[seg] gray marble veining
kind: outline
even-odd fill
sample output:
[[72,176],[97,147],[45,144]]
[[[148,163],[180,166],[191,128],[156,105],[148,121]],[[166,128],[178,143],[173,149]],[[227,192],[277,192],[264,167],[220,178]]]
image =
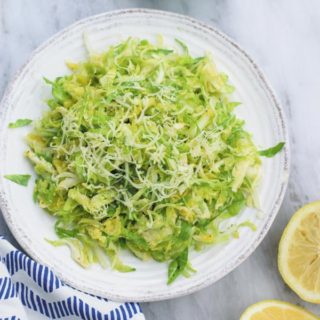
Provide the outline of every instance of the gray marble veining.
[[[184,297],[168,301],[142,304],[147,320],[159,320],[166,319],[181,320],[197,319],[236,320],[248,305],[263,299],[280,299],[304,306],[320,315],[320,307],[302,302],[282,281],[277,270],[277,245],[283,229],[293,212],[304,203],[320,198],[320,141],[319,137],[320,101],[320,2],[316,0],[303,1],[295,0],[262,0],[258,1],[246,0],[116,0],[81,0],[0,0],[0,96],[18,68],[25,62],[32,50],[56,32],[76,21],[87,16],[110,10],[131,7],[145,7],[172,11],[189,15],[202,20],[219,28],[237,41],[249,52],[262,68],[270,80],[282,103],[289,121],[292,156],[292,171],[286,196],[279,213],[269,233],[255,253],[233,272],[217,283],[197,293]],[[0,214],[0,233],[5,235],[16,244],[4,222]]]

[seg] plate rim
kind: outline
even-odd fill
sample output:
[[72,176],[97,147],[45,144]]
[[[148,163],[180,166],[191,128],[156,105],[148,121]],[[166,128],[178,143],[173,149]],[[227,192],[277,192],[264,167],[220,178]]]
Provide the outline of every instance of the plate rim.
[[261,83],[263,88],[268,94],[273,103],[271,107],[276,109],[276,118],[278,118],[285,141],[283,164],[281,168],[281,172],[287,174],[286,178],[282,180],[279,193],[275,199],[272,209],[266,215],[266,219],[262,229],[255,239],[251,246],[246,249],[243,254],[235,259],[217,275],[209,274],[199,283],[194,284],[182,289],[178,287],[169,292],[142,296],[136,299],[133,292],[126,296],[101,290],[82,284],[66,277],[51,265],[42,260],[19,233],[17,227],[11,220],[11,210],[9,207],[5,192],[2,187],[4,178],[0,174],[0,208],[6,223],[10,231],[19,244],[34,260],[51,268],[62,281],[67,284],[82,291],[118,301],[124,301],[133,300],[139,302],[159,301],[178,297],[190,294],[213,284],[231,272],[243,262],[254,252],[265,237],[278,213],[284,197],[288,184],[290,169],[290,146],[288,126],[285,113],[271,85],[261,69],[246,51],[235,41],[215,27],[199,20],[186,15],[161,10],[141,8],[131,8],[108,11],[98,14],[89,16],[77,21],[57,32],[33,50],[26,62],[21,66],[7,86],[0,102],[0,136],[2,136],[5,128],[2,123],[4,120],[6,112],[9,112],[10,103],[10,97],[16,84],[21,76],[26,72],[30,63],[45,49],[52,43],[80,26],[101,18],[109,19],[111,17],[132,14],[154,15],[162,17],[166,17],[187,22],[196,28],[200,28],[202,32],[205,31],[209,34],[214,34],[233,46],[247,61],[253,68]]

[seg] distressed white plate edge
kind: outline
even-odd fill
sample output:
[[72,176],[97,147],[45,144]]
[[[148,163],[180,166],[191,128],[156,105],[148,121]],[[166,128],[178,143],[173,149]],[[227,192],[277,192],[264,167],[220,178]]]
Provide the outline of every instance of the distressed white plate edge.
[[[28,71],[28,65],[47,47],[52,43],[66,36],[75,29],[92,21],[103,18],[107,19],[111,17],[122,16],[133,14],[141,14],[142,16],[155,15],[165,18],[176,19],[182,21],[207,34],[221,39],[234,47],[242,58],[246,60],[253,68],[262,88],[270,98],[276,115],[279,122],[282,135],[286,144],[284,151],[284,159],[282,167],[282,172],[285,177],[281,183],[280,190],[271,210],[267,214],[263,227],[255,237],[254,243],[242,254],[229,264],[218,274],[210,274],[199,283],[194,283],[189,279],[190,286],[183,288],[176,287],[170,291],[163,294],[148,294],[135,298],[134,292],[125,296],[117,294],[113,292],[98,290],[91,286],[85,285],[75,279],[71,279],[64,276],[63,272],[58,271],[53,268],[56,273],[65,283],[85,292],[115,300],[122,301],[132,300],[141,302],[150,301],[155,301],[169,299],[189,294],[204,288],[217,281],[229,273],[248,258],[258,246],[265,236],[270,228],[277,214],[283,199],[286,189],[288,181],[290,165],[290,156],[288,132],[285,116],[281,106],[274,92],[264,74],[253,60],[244,49],[223,33],[211,26],[190,17],[174,13],[157,10],[136,8],[138,9],[127,9],[112,11],[92,16],[81,20],[64,29],[51,37],[36,49],[24,65],[17,73],[7,88],[0,103],[0,124],[9,110],[10,102],[10,98],[17,82],[24,73]],[[3,178],[1,175],[0,180],[0,206],[1,210],[10,230],[23,249],[35,260],[52,268],[52,266],[42,259],[21,234],[11,217],[11,209],[6,198],[3,186]],[[3,125],[0,130],[0,138],[4,133]]]

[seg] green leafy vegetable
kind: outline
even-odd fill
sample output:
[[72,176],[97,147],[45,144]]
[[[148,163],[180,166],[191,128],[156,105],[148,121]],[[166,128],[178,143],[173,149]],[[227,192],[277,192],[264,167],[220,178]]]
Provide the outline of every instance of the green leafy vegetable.
[[261,156],[268,157],[272,157],[278,153],[282,150],[285,144],[284,142],[281,142],[276,145],[270,148],[263,150],[259,151],[259,155]]
[[230,95],[234,90],[226,74],[219,72],[210,56],[192,57],[185,44],[177,40],[183,52],[153,44],[148,41],[130,38],[100,54],[91,54],[87,61],[76,63],[68,63],[71,73],[51,81],[44,79],[52,88],[52,96],[48,103],[50,108],[37,123],[27,139],[30,148],[25,154],[33,165],[38,176],[35,185],[34,196],[40,206],[57,218],[55,230],[59,240],[53,245],[69,245],[75,260],[83,266],[102,261],[101,254],[108,257],[113,268],[124,273],[135,270],[120,261],[118,251],[124,247],[142,260],[153,259],[160,262],[169,262],[168,283],[172,283],[179,275],[190,276],[193,271],[188,261],[188,252],[193,248],[200,250],[207,245],[224,242],[237,234],[237,226],[228,231],[220,231],[220,225],[222,221],[238,215],[245,206],[253,206],[257,203],[255,193],[259,179],[261,163],[258,153],[250,134],[244,130],[244,121],[236,117],[234,110],[239,103],[230,100]]
[[9,180],[15,183],[23,186],[27,186],[29,181],[31,177],[31,175],[25,174],[15,174],[13,175],[5,175],[4,177]]
[[168,282],[166,283],[170,284],[181,274],[182,274],[186,267],[188,262],[188,249],[185,249],[180,255],[169,264],[168,273]]
[[17,128],[26,126],[32,123],[32,120],[30,119],[17,119],[15,122],[9,123],[8,127],[11,128]]
[[187,54],[189,53],[189,52],[188,48],[185,43],[178,39],[175,39],[175,42],[178,43],[186,55]]

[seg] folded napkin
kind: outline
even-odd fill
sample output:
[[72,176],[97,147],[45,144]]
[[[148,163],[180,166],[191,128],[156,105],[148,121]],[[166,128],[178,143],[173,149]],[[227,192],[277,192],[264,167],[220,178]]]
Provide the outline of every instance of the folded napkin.
[[84,293],[72,288],[65,284],[47,267],[36,262],[14,247],[6,240],[0,236],[0,320],[21,320],[66,319],[71,320],[75,319],[92,320],[141,320],[145,319],[138,303],[116,303],[109,300]]

